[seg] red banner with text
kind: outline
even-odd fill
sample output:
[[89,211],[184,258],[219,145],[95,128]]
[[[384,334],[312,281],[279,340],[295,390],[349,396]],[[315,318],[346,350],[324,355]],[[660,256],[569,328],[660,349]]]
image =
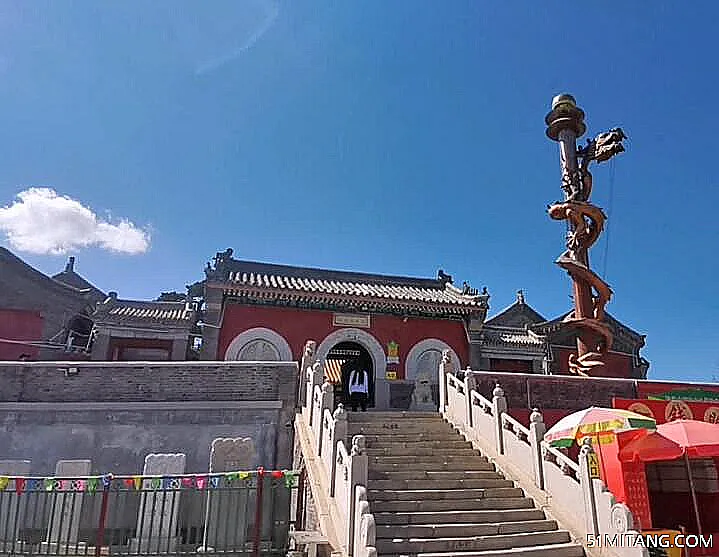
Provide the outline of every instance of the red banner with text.
[[637,397],[656,400],[678,400],[698,402],[719,402],[719,385],[715,384],[692,384],[661,382],[641,381],[637,381]]
[[719,423],[719,402],[710,402],[706,403],[680,400],[623,399],[613,398],[613,408],[629,410],[656,419],[657,425],[679,419],[690,419],[714,423]]

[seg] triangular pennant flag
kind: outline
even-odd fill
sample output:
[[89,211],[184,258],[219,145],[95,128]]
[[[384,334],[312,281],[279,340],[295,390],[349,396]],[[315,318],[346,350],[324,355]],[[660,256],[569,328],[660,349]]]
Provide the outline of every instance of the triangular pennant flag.
[[273,478],[278,479],[283,477],[283,472],[278,470],[277,471],[273,471],[271,475],[272,475]]
[[246,480],[250,477],[250,473],[248,472],[239,472],[239,478],[242,480]]
[[196,478],[196,485],[198,489],[203,489],[206,487],[207,481],[207,477],[205,476],[199,476],[197,477]]
[[4,490],[7,488],[9,481],[9,479],[10,478],[2,476],[4,477],[0,477],[0,491]]
[[37,491],[41,489],[42,484],[41,480],[35,479],[31,479],[27,481],[27,491]]
[[60,485],[61,483],[61,490],[64,491],[68,491],[70,490],[71,484],[69,480],[61,480]]
[[74,487],[76,491],[80,491],[84,492],[86,489],[86,481],[84,480],[77,480],[75,483]]
[[132,478],[126,478],[125,480],[124,478],[124,483],[127,488],[132,489],[134,488],[134,482]]
[[212,488],[217,488],[219,485],[220,481],[220,477],[218,476],[213,476],[209,478],[209,481]]
[[43,480],[44,485],[44,489],[47,491],[51,491],[54,489],[55,481],[53,478],[47,478]]
[[107,474],[102,476],[102,484],[104,489],[109,489],[111,485],[113,476],[111,475],[113,474]]
[[132,479],[133,485],[135,489],[136,490],[140,490],[142,486],[142,481],[140,477],[135,475]]
[[23,478],[15,478],[15,489],[17,494],[20,495],[24,492],[26,484],[26,480]]
[[284,472],[283,470],[284,476],[285,486],[290,489],[296,485],[295,483],[297,475],[295,472],[293,472],[285,470]]
[[183,477],[181,481],[183,487],[190,488],[192,488],[194,484],[194,479],[191,477]]
[[162,483],[160,479],[158,478],[153,478],[151,481],[151,485],[152,489],[156,490],[160,488],[161,488]]
[[94,477],[92,477],[87,480],[87,490],[92,493],[95,492],[98,486],[98,478]]

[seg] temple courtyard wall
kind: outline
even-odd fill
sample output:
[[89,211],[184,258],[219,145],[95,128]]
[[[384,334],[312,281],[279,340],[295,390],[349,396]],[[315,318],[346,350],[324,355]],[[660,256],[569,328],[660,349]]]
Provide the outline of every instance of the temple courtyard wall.
[[529,425],[529,416],[533,408],[539,409],[543,414],[545,424],[549,427],[568,414],[592,406],[612,408],[614,399],[647,399],[651,397],[664,397],[671,393],[676,393],[676,398],[681,400],[688,391],[707,394],[719,408],[719,383],[696,383],[574,376],[570,375],[547,375],[484,371],[473,372],[478,391],[485,397],[491,400],[494,387],[499,384],[505,392],[508,404],[508,413],[525,425]]
[[148,453],[186,453],[186,471],[191,472],[208,471],[210,447],[213,439],[221,437],[250,437],[254,441],[256,465],[272,469],[288,468],[292,465],[293,429],[298,364],[287,362],[0,362],[0,460],[31,460],[31,474],[44,475],[53,474],[57,460],[87,459],[92,461],[92,473],[138,474]]

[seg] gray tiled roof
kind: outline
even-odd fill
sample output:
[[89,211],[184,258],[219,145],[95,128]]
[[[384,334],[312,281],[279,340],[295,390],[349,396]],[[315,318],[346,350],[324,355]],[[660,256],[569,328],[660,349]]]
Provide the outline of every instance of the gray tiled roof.
[[429,306],[450,306],[479,309],[485,307],[486,301],[483,297],[466,295],[450,284],[443,284],[436,281],[428,281],[421,286],[353,281],[334,280],[242,272],[230,272],[227,282],[228,288],[263,291],[284,291],[311,298],[324,299],[335,297],[351,297],[384,302],[388,306],[406,303],[416,303]]
[[111,320],[126,321],[157,322],[177,322],[178,324],[185,323],[189,324],[194,316],[194,312],[183,302],[162,302],[146,301],[124,300],[118,299],[111,302],[109,307],[105,313]]
[[490,327],[485,327],[482,331],[482,336],[485,344],[492,345],[502,345],[514,347],[535,347],[539,348],[544,346],[544,338],[536,334],[530,330],[523,330],[518,328]]

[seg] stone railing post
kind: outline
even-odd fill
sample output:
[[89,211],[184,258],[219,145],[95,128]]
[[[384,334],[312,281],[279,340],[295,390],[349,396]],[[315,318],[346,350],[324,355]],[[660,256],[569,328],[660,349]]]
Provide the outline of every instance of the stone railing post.
[[342,404],[339,404],[333,415],[334,421],[334,430],[332,436],[332,460],[332,469],[328,471],[330,483],[330,496],[335,497],[337,458],[337,453],[338,441],[346,442],[348,427],[347,413]]
[[495,423],[495,438],[497,451],[500,455],[504,455],[504,437],[502,419],[502,414],[507,413],[507,401],[503,390],[497,382],[493,392],[492,406]]
[[448,403],[447,398],[447,375],[454,372],[454,370],[449,349],[442,352],[442,358],[439,367],[439,412],[443,414],[446,409]]
[[322,386],[319,395],[319,400],[313,411],[313,418],[312,429],[317,446],[318,457],[322,455],[322,449],[323,431],[325,410],[332,412],[333,400],[333,386],[328,382],[322,383]]
[[587,533],[597,536],[599,533],[599,524],[595,492],[593,482],[592,466],[597,457],[591,443],[591,438],[586,437],[582,440],[582,444],[579,455],[579,479],[583,494]]
[[464,384],[465,390],[466,416],[464,422],[468,429],[473,427],[473,418],[472,407],[473,403],[472,401],[471,392],[476,389],[477,383],[476,378],[469,368],[465,371]]
[[532,452],[533,463],[535,483],[539,489],[544,489],[544,470],[542,450],[541,444],[546,432],[546,427],[543,421],[543,417],[537,408],[534,408],[530,416],[529,433],[530,431],[529,440]]
[[376,525],[367,500],[367,491],[365,486],[357,485],[355,495],[355,526],[354,549],[354,557],[366,557],[367,551],[374,547],[376,543]]
[[355,494],[357,486],[366,486],[368,477],[368,457],[365,452],[365,439],[364,435],[355,435],[352,439],[352,445],[350,453],[349,465],[350,469],[350,477],[348,495],[349,502],[348,517],[348,537],[347,542],[348,552],[351,556],[354,545],[355,521]]
[[316,360],[316,341],[308,340],[305,344],[304,350],[300,365],[299,372],[300,377],[298,393],[298,407],[305,407],[311,398],[308,399],[308,392],[307,383],[309,380],[309,375],[308,371],[315,362]]
[[308,370],[307,398],[308,402],[307,403],[309,407],[309,416],[308,423],[311,427],[316,419],[322,419],[316,417],[314,411],[314,398],[315,386],[322,386],[324,378],[324,371],[320,361],[315,361]]

